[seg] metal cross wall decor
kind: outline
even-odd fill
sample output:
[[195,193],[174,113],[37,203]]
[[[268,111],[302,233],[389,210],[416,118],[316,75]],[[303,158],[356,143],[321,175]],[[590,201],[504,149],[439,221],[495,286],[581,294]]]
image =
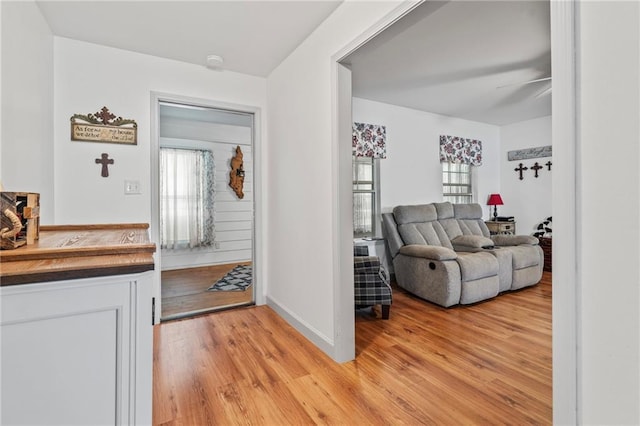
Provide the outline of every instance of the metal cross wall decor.
[[531,167],[532,170],[534,170],[534,177],[537,178],[539,177],[538,172],[539,170],[545,168],[542,166],[538,164],[540,163],[536,162],[535,162],[534,166]]
[[514,169],[517,172],[519,172],[519,180],[523,180],[523,171],[529,170],[528,169],[528,167],[523,167],[523,164],[521,163],[519,163],[519,167]]
[[107,177],[109,176],[108,167],[109,164],[114,164],[114,160],[112,159],[108,159],[109,154],[105,153],[102,153],[100,159],[95,159],[95,163],[97,164],[101,164],[102,165],[101,176],[103,177]]

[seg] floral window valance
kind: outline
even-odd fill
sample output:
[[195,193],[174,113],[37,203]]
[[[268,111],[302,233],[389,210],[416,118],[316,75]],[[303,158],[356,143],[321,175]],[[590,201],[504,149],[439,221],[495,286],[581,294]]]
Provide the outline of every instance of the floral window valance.
[[460,164],[467,164],[477,166],[482,165],[482,144],[480,140],[467,139],[453,136],[441,135],[440,138],[440,162],[448,162]]
[[354,123],[353,126],[352,141],[353,155],[357,157],[386,158],[386,127],[381,125],[377,125],[361,123]]

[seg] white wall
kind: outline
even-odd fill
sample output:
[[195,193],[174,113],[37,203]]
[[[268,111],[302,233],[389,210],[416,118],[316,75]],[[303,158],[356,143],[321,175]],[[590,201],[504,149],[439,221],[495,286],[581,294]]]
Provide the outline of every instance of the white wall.
[[[56,194],[55,221],[60,224],[71,223],[79,224],[137,222],[152,223],[151,190],[151,133],[152,111],[156,112],[156,106],[152,107],[152,99],[159,99],[158,94],[208,103],[241,105],[260,111],[266,107],[266,79],[226,71],[220,72],[210,70],[205,67],[63,38],[54,37],[54,96],[55,190]],[[138,142],[136,146],[72,141],[69,135],[69,119],[74,114],[85,114],[97,111],[106,105],[111,112],[124,118],[136,120],[138,127]],[[264,303],[264,293],[268,286],[265,276],[266,262],[260,262],[266,233],[256,235],[256,278],[260,289],[256,296],[256,303]],[[94,160],[106,152],[115,162],[109,168],[109,178],[100,177],[100,167]],[[124,195],[124,180],[140,181],[141,195]],[[261,229],[262,211],[260,195],[256,189],[256,229]],[[157,269],[154,278],[155,296],[160,296],[160,257],[156,256]],[[256,138],[266,147],[265,126],[256,122]],[[266,197],[266,184],[263,179],[259,183],[262,196]],[[158,320],[162,308],[157,303],[156,315]],[[151,238],[157,243],[152,225]],[[264,147],[258,145],[253,153]]]
[[[516,221],[516,229],[518,234],[530,235],[541,221],[552,215],[551,208],[552,180],[553,164],[550,172],[545,165],[549,160],[553,162],[551,157],[509,161],[507,159],[507,151],[551,145],[551,116],[548,116],[500,127],[501,150],[500,154],[501,178],[500,193],[505,204],[498,207],[498,214],[504,216],[514,216]],[[519,174],[514,170],[521,163],[530,170],[523,171],[523,180],[519,180]],[[545,168],[538,170],[538,179],[534,175],[534,171],[530,168],[537,162]]]
[[54,175],[53,114],[53,37],[48,25],[34,2],[0,2],[2,13],[1,21],[2,89],[0,155],[0,179],[6,191],[22,191],[37,192],[41,194],[41,224],[51,224],[54,220]]
[[[56,223],[90,223],[151,222],[150,175],[150,113],[152,91],[223,102],[230,102],[263,108],[266,103],[266,79],[229,72],[215,72],[204,67],[63,38],[55,37],[54,43],[55,49],[55,167]],[[116,115],[136,120],[138,125],[138,142],[137,146],[71,141],[69,135],[69,119],[74,114],[85,114],[97,111],[105,105]],[[93,161],[102,153],[107,153],[116,162],[109,167],[109,178],[100,177],[100,166]],[[124,180],[140,180],[142,195],[124,195]]]
[[333,237],[336,228],[335,215],[338,209],[333,176],[334,162],[332,123],[332,105],[334,93],[332,82],[332,56],[390,12],[397,3],[381,2],[345,2],[326,20],[286,59],[277,67],[267,79],[269,139],[275,142],[270,146],[268,178],[270,185],[268,205],[268,218],[269,239],[266,250],[269,254],[269,303],[323,350],[333,356],[341,325],[335,320],[334,281],[338,268]]
[[[3,138],[2,136],[3,132],[2,119],[2,106],[3,102],[2,91],[2,74],[3,76],[2,57],[3,55],[0,53],[0,190],[3,190],[2,183],[2,142]],[[3,32],[3,24],[2,26],[3,19],[3,8],[0,2],[0,52],[6,51],[2,48]]]
[[640,6],[638,2],[611,2],[579,2],[578,63],[579,69],[578,92],[578,120],[579,146],[577,162],[579,170],[578,185],[578,208],[580,212],[577,231],[579,236],[578,269],[579,284],[578,293],[578,418],[580,424],[640,424],[640,240],[639,236],[640,198],[639,148],[640,118]]
[[[439,115],[359,98],[353,98],[353,121],[385,125],[387,134],[387,158],[380,160],[381,198],[382,211],[390,211],[394,206],[406,204],[421,204],[442,201],[442,168],[439,158],[439,135],[449,135],[481,140],[483,149],[483,165],[475,168],[474,173],[475,202],[486,205],[489,193],[500,191],[500,167],[499,154],[500,148],[499,127],[477,122]],[[488,219],[489,209],[485,206],[484,213]]]

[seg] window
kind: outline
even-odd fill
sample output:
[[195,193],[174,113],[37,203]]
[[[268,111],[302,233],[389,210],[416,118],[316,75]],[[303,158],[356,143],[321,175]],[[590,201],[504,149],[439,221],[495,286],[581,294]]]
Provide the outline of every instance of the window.
[[448,162],[442,162],[443,174],[443,200],[453,203],[469,203],[473,202],[471,165],[467,164],[460,164]]
[[172,249],[204,247],[212,245],[214,241],[214,169],[213,152],[205,150],[166,148],[162,147],[160,151],[160,211],[161,248]]
[[377,219],[379,210],[378,179],[377,160],[369,157],[357,157],[353,156],[353,215],[354,237],[376,236],[377,227]]

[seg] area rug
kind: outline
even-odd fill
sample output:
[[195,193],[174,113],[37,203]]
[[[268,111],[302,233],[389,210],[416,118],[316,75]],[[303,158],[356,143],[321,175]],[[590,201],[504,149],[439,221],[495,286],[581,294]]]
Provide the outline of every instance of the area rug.
[[210,287],[209,286],[208,291],[245,291],[252,283],[252,265],[239,265],[235,267],[222,278]]

